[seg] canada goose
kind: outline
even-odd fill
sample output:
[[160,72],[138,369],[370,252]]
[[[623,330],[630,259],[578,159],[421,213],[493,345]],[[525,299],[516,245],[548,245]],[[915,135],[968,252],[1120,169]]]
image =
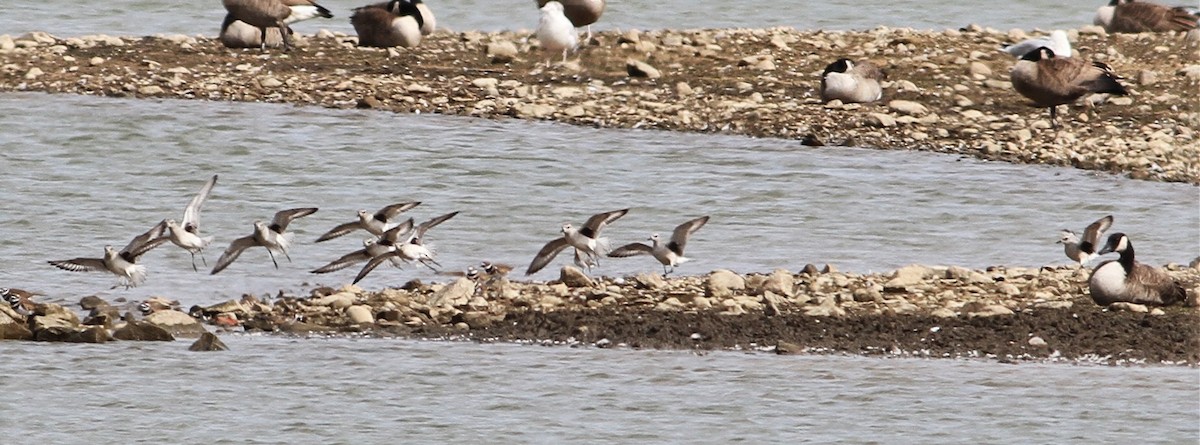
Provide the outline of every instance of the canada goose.
[[1160,269],[1136,262],[1132,244],[1124,233],[1115,233],[1109,237],[1105,246],[1099,251],[1101,255],[1111,252],[1118,252],[1121,256],[1116,260],[1108,260],[1098,265],[1093,271],[1089,281],[1089,289],[1092,299],[1099,305],[1106,306],[1115,302],[1126,302],[1139,304],[1170,305],[1186,300],[1186,293],[1183,287]]
[[49,261],[49,264],[64,270],[76,272],[107,271],[117,276],[120,280],[120,284],[127,289],[142,284],[148,277],[144,266],[136,264],[143,254],[167,241],[167,238],[162,236],[165,229],[165,223],[161,222],[148,231],[134,238],[122,249],[118,251],[111,246],[105,246],[105,253],[103,258],[76,258],[68,260],[61,260]]
[[561,230],[562,236],[547,243],[537,254],[526,271],[526,275],[532,275],[543,268],[566,247],[574,247],[576,251],[576,263],[586,266],[593,266],[598,265],[600,255],[608,254],[609,248],[608,239],[599,237],[599,233],[602,229],[625,215],[629,209],[622,209],[594,215],[587,220],[581,228],[577,229],[568,223],[562,225]]
[[318,208],[297,208],[277,212],[274,216],[271,224],[267,225],[261,221],[254,221],[254,233],[234,240],[221,256],[210,274],[214,275],[220,272],[238,258],[243,251],[251,247],[260,246],[266,248],[276,268],[279,267],[274,255],[275,250],[281,252],[291,261],[288,251],[291,234],[286,232],[286,228],[293,220],[316,213]]
[[1082,59],[1056,57],[1052,49],[1042,47],[1025,55],[1014,65],[1010,73],[1010,79],[1015,90],[1025,97],[1031,99],[1036,107],[1049,107],[1052,127],[1057,128],[1056,107],[1063,104],[1069,104],[1085,94],[1094,93],[1127,94],[1126,90],[1118,81],[1119,77],[1114,74],[1109,66],[1100,62],[1088,62]]
[[1108,215],[1090,224],[1085,228],[1082,241],[1072,230],[1062,230],[1060,239],[1057,243],[1064,245],[1064,252],[1067,257],[1077,262],[1082,266],[1097,256],[1097,248],[1101,235],[1110,228],[1113,222],[1113,215]]
[[1193,12],[1183,7],[1170,7],[1154,3],[1138,2],[1131,0],[1112,0],[1107,6],[1103,6],[1098,9],[1093,23],[1102,26],[1110,33],[1132,33],[1177,31],[1182,32],[1197,28],[1200,18]]
[[436,18],[428,6],[421,0],[410,0],[416,7],[420,14],[422,21],[420,28],[422,35],[431,35],[436,29]]
[[291,31],[288,24],[317,17],[332,18],[332,13],[312,0],[222,0],[228,13],[234,20],[238,20],[260,29],[261,48],[265,51],[267,40],[267,29],[273,27],[280,29],[284,51],[288,50],[292,47],[291,40]]
[[1041,47],[1046,47],[1051,49],[1055,53],[1057,57],[1070,57],[1072,53],[1071,46],[1066,32],[1061,30],[1056,30],[1051,32],[1049,38],[1028,39],[1015,44],[1002,47],[1001,51],[1005,52],[1015,57],[1020,58],[1026,54]]
[[403,202],[386,206],[376,212],[372,213],[360,209],[357,213],[359,219],[338,225],[318,238],[315,242],[322,242],[345,235],[359,229],[364,229],[376,236],[381,236],[389,229],[388,225],[394,221],[396,216],[421,204],[421,202]]
[[425,24],[425,18],[417,4],[409,0],[393,0],[386,3],[379,3],[355,9],[354,13],[351,17],[351,22],[359,38],[359,46],[370,47],[393,47],[397,46],[408,48],[417,46],[421,41]]
[[823,101],[828,102],[836,99],[846,103],[864,103],[877,101],[882,98],[882,91],[879,81],[886,78],[886,74],[877,66],[867,61],[863,61],[856,63],[845,58],[841,58],[827,66],[822,74],[820,93]]
[[220,42],[227,48],[262,48],[263,46],[274,48],[282,45],[281,29],[273,27],[267,29],[267,40],[265,46],[263,43],[260,29],[239,20],[234,19],[232,14],[227,14],[221,26],[219,37]]
[[709,221],[709,216],[703,216],[681,224],[674,229],[669,242],[663,243],[658,233],[654,234],[649,238],[653,245],[648,245],[641,243],[631,243],[616,249],[607,255],[611,257],[625,257],[646,254],[650,254],[663,265],[664,276],[674,271],[675,267],[690,260],[683,256],[685,246],[690,235],[705,225]]
[[[545,51],[549,53],[562,52],[562,62],[566,62],[568,52],[574,49],[578,43],[578,37],[572,24],[563,14],[563,5],[556,1],[549,1],[540,9],[541,13],[537,33],[538,40]],[[549,58],[546,66],[550,66]]]
[[557,1],[562,4],[564,14],[570,21],[575,28],[587,26],[587,40],[591,41],[592,35],[590,25],[598,21],[603,13],[606,6],[605,0],[537,0],[537,4],[539,9],[543,7],[551,1]]

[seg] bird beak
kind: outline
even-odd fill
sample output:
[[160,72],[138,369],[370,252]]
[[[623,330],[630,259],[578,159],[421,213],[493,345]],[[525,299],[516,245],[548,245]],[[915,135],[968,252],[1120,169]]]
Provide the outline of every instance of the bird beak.
[[1102,255],[1113,252],[1111,245],[1106,245],[1096,253],[1098,254],[1096,255]]

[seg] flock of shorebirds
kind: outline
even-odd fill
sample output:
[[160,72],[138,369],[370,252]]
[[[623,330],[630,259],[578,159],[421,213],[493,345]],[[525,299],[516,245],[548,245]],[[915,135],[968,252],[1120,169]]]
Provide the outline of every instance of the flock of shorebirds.
[[[392,204],[373,212],[359,210],[354,220],[337,225],[317,238],[315,242],[325,242],[363,229],[374,237],[363,240],[363,248],[346,254],[310,272],[320,274],[337,271],[366,262],[352,283],[358,283],[381,264],[388,263],[397,267],[417,263],[441,273],[440,265],[424,242],[427,231],[455,217],[458,211],[438,216],[416,225],[412,218],[401,219],[400,214],[421,204],[415,201]],[[149,251],[168,242],[181,248],[191,255],[193,270],[199,271],[196,261],[197,254],[207,267],[204,251],[214,241],[214,237],[201,235],[200,212],[216,184],[218,176],[214,174],[184,208],[182,220],[163,219],[147,231],[136,236],[121,250],[107,245],[101,258],[82,257],[48,262],[59,269],[78,272],[108,272],[117,276],[126,288],[142,284],[147,278],[146,268],[138,262]],[[663,265],[664,276],[689,259],[683,255],[688,238],[708,222],[708,216],[692,219],[676,227],[668,241],[655,234],[649,238],[650,244],[636,242],[612,249],[607,238],[599,236],[603,228],[626,215],[629,208],[593,215],[579,228],[568,223],[561,226],[561,236],[549,241],[534,257],[525,274],[531,275],[544,268],[565,249],[574,248],[574,263],[588,271],[599,265],[601,256],[624,257],[649,254]],[[286,230],[295,220],[317,213],[318,207],[306,207],[277,211],[270,222],[254,221],[252,233],[233,240],[220,256],[210,273],[215,275],[226,269],[249,248],[264,247],[275,267],[280,267],[276,255],[281,254],[290,261],[289,248],[294,235]],[[512,266],[483,262],[480,269],[491,277],[512,271]],[[472,266],[464,273],[473,276],[481,273]]]
[[[1051,125],[1057,127],[1057,106],[1071,103],[1088,94],[1128,94],[1113,71],[1107,64],[1074,57],[1065,33],[1056,30],[1049,39],[1031,39],[1007,47],[1003,50],[1020,59],[1009,73],[1015,90],[1040,108],[1049,108]],[[292,47],[289,24],[316,17],[333,18],[332,13],[314,0],[222,0],[227,12],[219,38],[225,46],[238,48],[280,46],[287,50]],[[355,8],[350,19],[357,33],[359,46],[382,47],[417,47],[422,37],[436,31],[436,20],[430,8],[421,0],[393,0]],[[605,0],[535,0],[541,14],[535,36],[547,55],[561,53],[563,62],[581,44],[576,28],[588,26],[586,41],[591,41],[590,25],[599,20],[606,6]],[[1112,0],[1097,10],[1094,23],[1113,33],[1188,31],[1197,28],[1200,14],[1195,7],[1173,7],[1132,0]],[[843,58],[828,65],[822,74],[821,97],[826,101],[839,100],[844,103],[864,103],[882,100],[881,82],[887,74],[871,61],[853,61]]]

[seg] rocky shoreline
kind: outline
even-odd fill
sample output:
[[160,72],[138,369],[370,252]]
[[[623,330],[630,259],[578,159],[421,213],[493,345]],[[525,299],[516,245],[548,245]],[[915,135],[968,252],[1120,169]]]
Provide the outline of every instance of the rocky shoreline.
[[[782,354],[810,353],[937,358],[983,358],[1004,361],[1062,361],[1074,363],[1200,365],[1200,312],[1195,308],[1200,289],[1200,266],[1167,265],[1166,270],[1189,291],[1185,307],[1154,308],[1122,302],[1099,308],[1087,295],[1088,269],[1068,267],[966,269],[959,267],[908,266],[888,273],[863,275],[810,266],[799,272],[777,270],[768,274],[744,274],[719,269],[706,275],[665,279],[657,274],[592,279],[568,265],[560,271],[560,279],[549,282],[518,282],[502,278],[473,280],[463,277],[440,283],[409,282],[398,288],[369,291],[351,285],[313,289],[309,295],[244,296],[217,304],[181,309],[178,304],[159,297],[146,302],[107,302],[89,296],[80,301],[84,316],[55,303],[32,303],[28,317],[0,304],[0,338],[97,343],[111,340],[165,340],[202,335],[206,330],[304,336],[373,336],[646,348],[763,350]],[[143,318],[130,313],[138,307],[150,313]]]
[[[41,33],[0,37],[0,91],[37,91],[127,97],[269,102],[485,117],[550,120],[588,126],[720,133],[802,140],[808,145],[837,145],[944,152],[1010,162],[1062,166],[1126,174],[1132,178],[1200,184],[1200,105],[1193,95],[1200,87],[1200,53],[1196,36],[1171,33],[1109,35],[1096,26],[1068,32],[1081,57],[1109,63],[1132,91],[1128,97],[1098,99],[1095,107],[1075,107],[1061,116],[1061,129],[1052,130],[1046,110],[1032,108],[1010,85],[1007,72],[1015,60],[997,48],[1030,37],[1020,30],[1004,32],[972,26],[959,30],[933,31],[881,28],[859,32],[798,31],[791,28],[601,32],[567,63],[545,67],[545,56],[527,32],[438,32],[413,50],[357,48],[353,37],[323,31],[302,40],[299,48],[290,53],[224,49],[214,38],[177,35],[139,38],[100,36],[60,38]],[[875,61],[888,72],[883,101],[875,104],[822,104],[816,89],[823,66],[842,56]]]

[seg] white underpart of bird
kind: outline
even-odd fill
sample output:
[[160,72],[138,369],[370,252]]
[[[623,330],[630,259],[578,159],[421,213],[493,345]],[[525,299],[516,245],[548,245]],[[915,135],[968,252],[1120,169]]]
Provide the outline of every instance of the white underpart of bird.
[[[549,53],[562,52],[562,61],[566,62],[568,53],[578,45],[578,38],[575,27],[564,14],[562,4],[556,1],[551,1],[540,9],[541,14],[537,31],[537,37],[543,49]],[[548,59],[547,66],[551,65]]]
[[1054,53],[1056,57],[1070,57],[1072,53],[1072,49],[1069,41],[1066,32],[1062,30],[1056,30],[1051,32],[1049,38],[1028,39],[1015,44],[1004,47],[1000,50],[1015,57],[1020,58],[1031,51],[1036,50],[1041,47],[1046,47],[1051,49]]

